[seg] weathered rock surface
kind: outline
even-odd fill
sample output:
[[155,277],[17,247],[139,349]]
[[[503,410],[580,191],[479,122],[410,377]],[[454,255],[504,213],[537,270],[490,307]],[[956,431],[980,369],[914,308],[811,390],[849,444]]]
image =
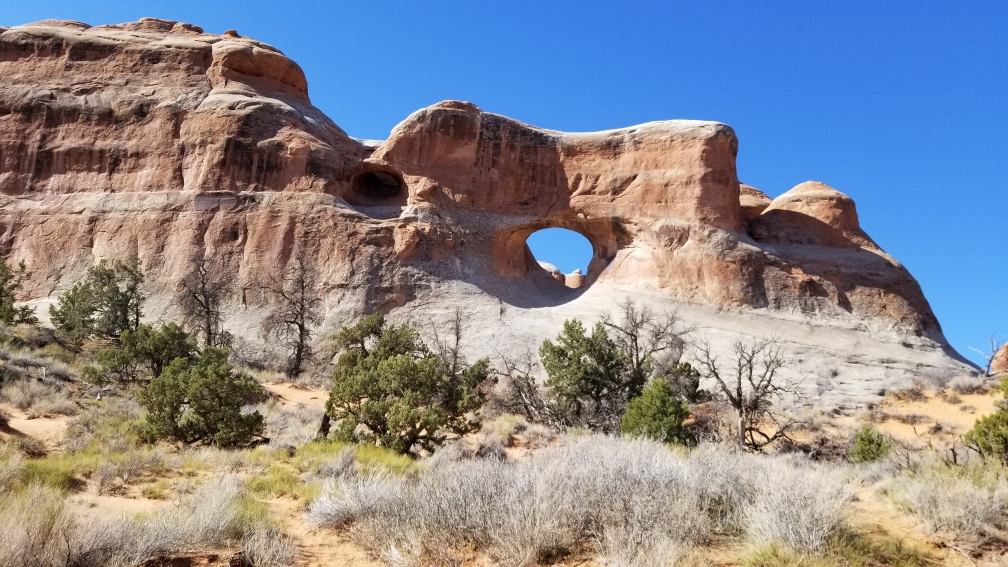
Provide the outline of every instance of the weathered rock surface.
[[1004,343],[994,356],[991,362],[991,373],[996,374],[1008,372],[1008,343]]
[[[544,130],[453,100],[414,112],[379,143],[353,140],[310,103],[307,81],[299,67],[272,46],[232,33],[213,35],[187,24],[146,18],[134,23],[96,27],[58,20],[0,29],[0,247],[14,261],[24,259],[34,272],[29,299],[50,302],[98,259],[138,254],[151,281],[154,304],[168,311],[170,294],[197,254],[223,258],[242,291],[230,319],[235,331],[253,338],[264,309],[255,284],[287,262],[296,246],[305,246],[319,262],[329,330],[349,317],[376,309],[426,321],[459,306],[469,312],[470,340],[480,354],[523,348],[557,332],[565,317],[593,319],[628,297],[659,309],[676,309],[717,347],[726,347],[738,335],[779,335],[794,356],[793,374],[812,380],[828,404],[864,400],[923,371],[961,372],[971,370],[949,346],[916,280],[861,230],[852,199],[823,184],[808,181],[773,199],[739,182],[734,164],[739,142],[731,128],[716,122],[664,121],[604,132],[573,134]],[[580,287],[570,288],[538,264],[524,242],[533,231],[558,226],[580,232],[593,244],[594,254]]]

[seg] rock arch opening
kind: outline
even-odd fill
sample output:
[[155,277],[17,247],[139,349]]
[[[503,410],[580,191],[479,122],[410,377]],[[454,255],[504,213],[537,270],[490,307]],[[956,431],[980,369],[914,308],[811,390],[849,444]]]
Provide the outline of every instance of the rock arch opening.
[[585,285],[589,267],[594,254],[594,246],[585,236],[576,231],[557,227],[539,229],[528,235],[525,241],[537,264],[533,268],[539,268],[548,273],[551,277],[569,288],[576,289]]
[[400,175],[395,171],[379,169],[361,171],[353,177],[349,194],[345,196],[348,203],[359,206],[400,206],[405,205],[407,198],[407,191],[406,186]]

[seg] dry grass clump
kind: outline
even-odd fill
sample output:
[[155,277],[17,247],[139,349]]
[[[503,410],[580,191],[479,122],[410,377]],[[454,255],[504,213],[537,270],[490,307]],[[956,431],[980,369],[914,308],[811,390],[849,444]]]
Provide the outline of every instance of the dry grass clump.
[[282,567],[295,564],[298,553],[298,547],[295,541],[281,532],[278,528],[259,523],[245,536],[242,547],[245,558],[255,567]]
[[89,482],[93,491],[97,494],[114,494],[122,492],[124,488],[151,476],[156,476],[165,472],[169,469],[165,455],[157,449],[132,449],[125,452],[102,456],[101,461],[90,475]]
[[138,566],[152,557],[240,544],[256,567],[280,567],[292,564],[296,551],[292,541],[264,523],[263,513],[252,508],[242,496],[243,486],[235,478],[222,478],[209,482],[176,506],[146,517],[80,522],[67,508],[61,494],[50,488],[33,485],[21,492],[0,496],[0,523],[6,527],[0,531],[0,567],[60,567]]
[[78,373],[69,365],[74,361],[73,353],[55,342],[50,329],[38,328],[34,329],[22,328],[10,335],[0,330],[0,344],[5,345],[0,350],[0,360],[4,361],[9,375],[40,377],[44,376],[65,381],[74,379]]
[[926,549],[908,543],[901,539],[885,534],[874,534],[870,536],[846,529],[842,529],[830,538],[825,549],[818,554],[807,554],[774,543],[756,545],[744,550],[739,559],[739,564],[745,567],[833,567],[840,566],[863,567],[885,566],[900,567],[931,567],[939,563]]
[[356,470],[357,458],[355,447],[346,446],[339,450],[335,457],[323,461],[314,467],[313,476],[320,479],[337,479],[355,474]]
[[26,412],[31,416],[76,415],[79,411],[78,406],[71,400],[69,395],[64,388],[48,384],[35,379],[26,379],[17,380],[4,385],[0,392],[0,401],[5,401]]
[[900,479],[898,496],[902,497],[904,505],[921,518],[929,531],[946,533],[963,540],[981,540],[993,532],[990,528],[1002,529],[1008,522],[1008,483],[1001,472],[979,466],[953,468],[935,466],[922,470],[917,474]]
[[292,408],[286,408],[274,401],[257,405],[254,409],[264,416],[264,435],[269,438],[271,447],[299,447],[314,440],[324,412],[320,409],[312,408],[299,403]]
[[948,383],[948,388],[960,395],[985,394],[989,392],[991,388],[990,384],[981,376],[961,376],[953,379]]
[[[503,565],[527,565],[593,544],[601,561],[611,565],[665,565],[676,559],[681,549],[705,542],[716,533],[744,535],[796,546],[805,551],[813,551],[841,524],[839,510],[849,497],[842,478],[807,462],[744,455],[721,447],[705,446],[686,456],[651,441],[617,439],[601,436],[586,436],[516,463],[494,460],[467,460],[431,468],[412,478],[379,473],[328,481],[322,496],[309,505],[308,518],[316,524],[333,527],[348,527],[356,539],[392,564],[416,564],[433,557],[446,557],[470,545]],[[782,474],[794,481],[791,494],[762,485],[776,483]],[[755,522],[760,527],[754,531],[747,527]]]
[[84,411],[68,423],[68,427],[63,442],[65,450],[70,453],[90,452],[103,453],[111,453],[120,452],[135,448],[140,444],[138,432],[142,417],[142,411],[139,405],[131,399],[117,398],[107,398],[98,402],[89,404]]
[[814,550],[821,549],[843,520],[843,506],[850,499],[851,495],[847,480],[837,472],[816,471],[798,462],[788,462],[784,460],[770,460],[759,472],[762,476],[757,485],[757,495],[746,508],[746,522],[749,533],[758,541],[765,543],[781,542],[796,550]]
[[19,451],[12,445],[5,443],[0,445],[0,494],[6,492],[20,475],[22,467],[22,457]]

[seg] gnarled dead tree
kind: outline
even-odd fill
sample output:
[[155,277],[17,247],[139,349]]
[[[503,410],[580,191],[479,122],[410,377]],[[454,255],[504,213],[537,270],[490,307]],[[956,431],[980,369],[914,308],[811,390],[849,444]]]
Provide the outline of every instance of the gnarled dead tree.
[[979,354],[985,359],[986,363],[983,371],[986,378],[992,375],[992,368],[996,360],[998,360],[999,356],[1004,356],[1001,349],[1004,347],[1005,343],[997,341],[994,334],[989,339],[989,354],[973,347],[968,347]]
[[230,346],[232,336],[223,329],[223,304],[234,290],[234,274],[228,273],[223,260],[215,261],[201,255],[193,259],[190,272],[183,278],[175,297],[175,301],[181,312],[184,327],[197,336],[205,347],[213,347],[226,348]]
[[697,348],[697,358],[701,368],[707,376],[715,381],[720,394],[735,412],[737,441],[740,447],[758,450],[780,439],[786,439],[794,421],[783,417],[773,410],[774,401],[781,402],[789,397],[800,398],[799,384],[791,384],[780,375],[780,371],[788,363],[778,339],[759,339],[752,345],[736,339],[732,348],[734,361],[729,374],[724,372],[706,340],[700,342]]
[[674,369],[682,356],[686,343],[686,336],[693,329],[682,326],[682,322],[675,312],[656,313],[646,306],[640,307],[630,298],[619,305],[621,312],[618,318],[610,314],[605,315],[601,320],[611,339],[628,358],[630,366],[628,380],[629,399],[639,395],[650,378],[656,374],[665,374],[668,368]]
[[502,384],[504,390],[498,402],[504,412],[525,416],[530,422],[543,424],[558,429],[562,429],[563,423],[537,381],[539,366],[535,353],[531,348],[527,348],[524,352],[517,356],[508,356],[497,351],[502,367],[497,369],[498,382]]
[[291,377],[300,374],[303,366],[312,356],[311,340],[314,328],[322,322],[322,303],[318,286],[317,269],[311,256],[305,251],[303,246],[298,246],[282,274],[269,274],[262,288],[272,304],[272,309],[262,324],[262,335],[265,340],[275,339],[282,343],[289,352],[286,374]]

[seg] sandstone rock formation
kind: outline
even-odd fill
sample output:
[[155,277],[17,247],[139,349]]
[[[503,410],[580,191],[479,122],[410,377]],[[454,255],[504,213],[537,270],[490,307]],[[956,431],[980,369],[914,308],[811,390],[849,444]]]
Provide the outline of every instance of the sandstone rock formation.
[[[793,357],[792,371],[833,404],[864,400],[923,371],[961,372],[971,370],[949,346],[916,280],[861,230],[852,199],[821,183],[807,181],[774,199],[738,182],[735,163],[738,141],[731,127],[716,122],[664,121],[602,132],[575,134],[543,130],[454,100],[414,112],[382,142],[353,140],[311,104],[304,72],[275,47],[233,33],[210,35],[193,25],[147,18],[134,23],[92,27],[77,22],[45,21],[0,31],[0,251],[31,266],[30,298],[43,305],[69,286],[97,259],[138,254],[151,281],[154,303],[170,313],[168,298],[196,255],[223,258],[243,290],[229,322],[236,332],[253,338],[263,309],[256,283],[286,264],[295,247],[306,247],[319,264],[329,328],[372,309],[425,320],[459,306],[467,310],[472,346],[484,352],[532,344],[557,332],[564,317],[594,319],[627,297],[659,309],[674,309],[723,349],[738,335],[782,337]],[[576,230],[591,242],[595,252],[580,286],[570,288],[539,265],[524,242],[532,232],[549,226]]]
[[995,354],[991,362],[991,373],[994,374],[1004,373],[1008,372],[1008,343],[1005,343]]

